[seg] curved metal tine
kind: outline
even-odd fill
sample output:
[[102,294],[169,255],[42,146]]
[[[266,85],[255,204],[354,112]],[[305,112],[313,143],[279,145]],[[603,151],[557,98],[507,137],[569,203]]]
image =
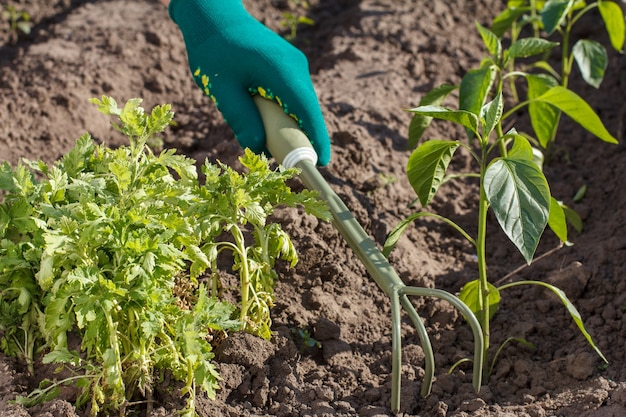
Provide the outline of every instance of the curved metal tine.
[[[483,357],[484,341],[480,325],[470,308],[454,295],[445,291],[438,289],[405,286],[399,289],[403,294],[437,298],[442,299],[448,302],[460,310],[472,329],[474,336],[474,345],[473,378],[472,382],[475,390],[479,392],[482,382]],[[402,306],[407,310],[414,309],[411,303],[407,300]]]
[[407,314],[415,326],[418,332],[418,334],[425,357],[425,373],[421,391],[422,398],[430,394],[434,377],[435,369],[435,362],[430,339],[423,323],[419,315],[410,301],[404,292],[405,286],[398,289],[399,295],[399,299]]
[[426,396],[430,393],[434,376],[435,361],[431,343],[424,325],[413,306],[402,292],[402,286],[390,294],[392,315],[392,383],[391,408],[394,413],[398,412],[400,407],[402,351],[401,332],[401,311],[400,306],[403,306],[417,330],[425,357],[425,374],[421,392],[422,396]]

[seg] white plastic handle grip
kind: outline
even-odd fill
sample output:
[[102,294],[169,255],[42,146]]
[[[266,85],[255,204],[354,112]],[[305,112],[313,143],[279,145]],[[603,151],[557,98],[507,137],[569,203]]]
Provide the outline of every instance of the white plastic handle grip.
[[258,95],[253,98],[263,120],[266,134],[266,145],[268,150],[276,160],[278,162],[287,168],[292,168],[299,162],[303,160],[309,160],[315,167],[318,157],[307,136],[300,129],[296,121],[286,114],[277,104]]

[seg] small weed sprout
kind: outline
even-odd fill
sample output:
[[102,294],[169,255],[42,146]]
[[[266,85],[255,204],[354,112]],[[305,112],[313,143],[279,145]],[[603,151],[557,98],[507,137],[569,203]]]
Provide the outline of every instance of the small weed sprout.
[[311,7],[306,0],[290,0],[289,3],[296,9],[301,9],[302,13],[298,12],[291,12],[291,11],[282,13],[281,26],[289,29],[289,33],[284,37],[290,42],[294,42],[297,36],[297,30],[299,25],[303,24],[310,25],[310,26],[315,24],[314,20],[302,14]]
[[12,32],[21,33],[25,35],[30,34],[32,27],[31,19],[29,13],[25,11],[16,9],[15,6],[9,5],[4,5],[1,14],[3,20],[9,23],[9,27]]

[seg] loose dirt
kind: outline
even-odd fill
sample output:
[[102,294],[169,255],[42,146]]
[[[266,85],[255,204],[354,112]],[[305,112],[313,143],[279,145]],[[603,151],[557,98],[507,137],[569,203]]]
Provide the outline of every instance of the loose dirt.
[[[626,60],[611,51],[607,76],[599,90],[584,86],[576,73],[571,87],[590,102],[620,145],[606,145],[565,119],[558,143],[562,147],[546,170],[553,194],[578,211],[584,219],[584,232],[571,235],[573,246],[561,249],[507,279],[542,279],[562,287],[580,311],[586,327],[611,364],[604,368],[561,304],[543,290],[528,287],[507,291],[492,324],[492,345],[497,346],[510,336],[526,338],[536,349],[509,343],[496,362],[493,375],[478,394],[472,390],[470,368],[462,366],[447,374],[453,363],[472,354],[472,334],[457,312],[444,302],[428,299],[413,299],[432,339],[437,368],[432,395],[422,399],[419,394],[423,373],[423,354],[414,328],[403,318],[402,414],[409,416],[626,416],[626,323],[626,194],[623,189],[626,166],[624,137]],[[165,144],[199,161],[216,159],[235,165],[241,150],[220,115],[191,81],[181,34],[158,1],[91,0],[26,0],[9,2],[30,14],[34,25],[30,36],[18,36],[0,21],[0,160],[15,164],[21,157],[53,161],[69,149],[84,131],[112,146],[124,143],[87,99],[107,94],[121,101],[142,96],[146,108],[171,102],[178,123],[165,133]],[[405,177],[407,132],[410,115],[404,109],[417,106],[420,98],[431,88],[443,82],[458,83],[464,73],[478,64],[484,52],[473,21],[488,25],[505,2],[493,0],[426,1],[422,0],[312,0],[308,15],[316,25],[299,27],[296,43],[309,57],[312,75],[332,139],[333,159],[322,172],[378,245],[392,228],[414,210],[408,207],[415,196]],[[331,225],[285,209],[277,218],[294,239],[301,261],[292,270],[281,265],[273,317],[274,336],[269,342],[242,334],[231,335],[217,350],[218,367],[223,379],[216,401],[200,398],[200,416],[382,416],[390,414],[391,337],[390,303]],[[453,230],[435,221],[423,221],[408,229],[389,261],[408,285],[435,287],[455,293],[477,274],[472,249]],[[19,364],[0,354],[0,415],[7,416],[67,417],[85,414],[62,399],[29,409],[10,403],[16,394],[25,394],[36,383]],[[470,181],[445,185],[429,210],[454,218],[468,230],[474,230],[477,185]],[[489,272],[495,281],[523,264],[523,259],[489,219]],[[281,15],[291,7],[288,1],[248,0],[249,10],[269,27],[286,35]],[[175,415],[179,398],[160,395],[151,417]],[[449,124],[436,123],[426,132],[429,138],[463,138],[463,132],[451,129]],[[582,22],[581,34],[609,45],[602,24]],[[297,330],[307,329],[321,347],[304,347]],[[558,243],[548,232],[537,254],[552,250]],[[572,198],[582,185],[589,189],[580,203]],[[470,159],[457,161],[454,170],[468,169]],[[528,129],[526,119],[520,114],[518,129]]]

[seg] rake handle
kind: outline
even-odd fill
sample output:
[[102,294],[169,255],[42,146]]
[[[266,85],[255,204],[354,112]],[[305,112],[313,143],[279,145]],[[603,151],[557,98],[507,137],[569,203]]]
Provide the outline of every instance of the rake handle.
[[314,150],[308,138],[299,128],[296,122],[282,111],[276,104],[257,95],[254,99],[262,117],[266,133],[266,146],[274,158],[280,163],[284,165],[285,160],[299,152],[305,156],[285,166],[290,167],[295,166],[301,170],[299,177],[307,188],[318,191],[322,199],[326,201],[333,216],[333,224],[361,261],[375,281],[387,295],[391,295],[397,287],[404,285],[385,257],[354,217],[344,203],[331,188],[315,166],[316,159]]

